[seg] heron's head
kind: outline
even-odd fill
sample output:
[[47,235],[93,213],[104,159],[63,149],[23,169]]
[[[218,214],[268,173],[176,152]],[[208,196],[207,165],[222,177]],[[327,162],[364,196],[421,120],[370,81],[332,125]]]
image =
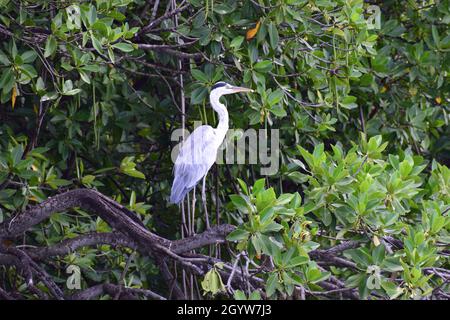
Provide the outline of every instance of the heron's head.
[[218,82],[212,87],[211,94],[216,94],[219,96],[236,93],[243,92],[253,92],[253,90],[248,88],[236,86],[220,81],[222,82]]

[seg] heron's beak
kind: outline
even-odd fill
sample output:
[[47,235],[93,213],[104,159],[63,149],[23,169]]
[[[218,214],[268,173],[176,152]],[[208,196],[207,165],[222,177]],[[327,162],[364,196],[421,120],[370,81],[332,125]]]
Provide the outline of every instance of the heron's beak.
[[233,93],[244,92],[254,92],[254,90],[248,88],[242,87],[234,87],[231,89]]

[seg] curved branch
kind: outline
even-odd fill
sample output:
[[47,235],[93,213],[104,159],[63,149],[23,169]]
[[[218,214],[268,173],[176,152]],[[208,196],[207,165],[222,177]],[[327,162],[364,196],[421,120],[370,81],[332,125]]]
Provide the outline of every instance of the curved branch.
[[[94,232],[81,235],[77,237],[65,240],[52,246],[37,248],[28,248],[27,251],[32,257],[43,260],[49,257],[56,256],[64,256],[73,252],[82,247],[101,245],[122,246],[135,250],[139,250],[139,245],[128,237],[121,233],[98,233]],[[180,240],[170,241],[168,248],[176,254],[182,254],[211,244],[224,243],[226,235],[236,228],[231,225],[220,225],[212,228],[200,234],[185,238]]]
[[[227,234],[235,228],[230,225],[221,225],[208,230],[203,233],[182,240],[172,241],[161,237],[148,231],[136,215],[125,207],[100,193],[91,189],[76,189],[49,198],[45,201],[17,215],[11,219],[0,224],[0,238],[15,238],[33,226],[48,218],[54,213],[78,207],[88,212],[94,213],[103,219],[113,228],[122,234],[88,234],[73,239],[69,239],[59,244],[49,248],[38,249],[33,253],[38,256],[55,255],[67,253],[81,246],[100,244],[100,243],[126,246],[146,252],[161,253],[183,263],[183,259],[177,255],[206,245],[224,242]],[[193,266],[187,263],[192,268]]]
[[359,247],[361,244],[361,242],[355,241],[345,241],[340,244],[328,249],[324,250],[319,250],[317,249],[310,252],[309,251],[309,255],[312,259],[331,264],[332,265],[354,269],[358,269],[356,263],[336,256],[346,250]]
[[120,246],[127,247],[136,250],[138,248],[137,244],[121,233],[97,233],[89,233],[73,238],[64,240],[61,242],[51,246],[45,247],[26,249],[32,257],[43,260],[49,257],[56,256],[64,256],[73,252],[82,247],[101,245],[110,245],[115,247]]
[[139,32],[138,30],[137,36],[147,33],[149,31],[157,25],[166,19],[167,19],[187,9],[190,5],[191,4],[187,4],[185,5],[168,12],[165,14],[152,21],[146,26],[142,27],[142,28]]
[[[126,208],[95,190],[87,189],[75,189],[49,198],[40,204],[30,208],[8,220],[0,224],[0,244],[5,239],[12,239],[19,236],[32,227],[40,223],[55,213],[65,211],[72,208],[80,208],[87,212],[95,214],[108,223],[116,231],[111,233],[88,233],[75,238],[65,240],[52,246],[40,248],[25,247],[20,249],[13,247],[1,246],[0,264],[15,265],[21,268],[27,278],[28,288],[33,291],[32,275],[36,275],[50,290],[54,297],[63,298],[62,293],[50,280],[48,276],[32,259],[46,260],[50,256],[65,255],[81,247],[103,244],[127,247],[151,255],[158,261],[164,263],[165,259],[170,258],[199,275],[204,274],[208,269],[208,259],[180,255],[209,244],[220,243],[224,242],[228,233],[234,230],[235,226],[227,225],[221,225],[185,239],[172,241],[161,237],[147,230],[137,216]],[[94,287],[83,294],[89,296],[95,296],[108,290],[118,292],[116,287]],[[120,293],[125,297],[132,297],[137,295],[152,296],[150,291],[138,291],[126,288]],[[175,290],[175,295],[180,298],[182,293]]]
[[191,251],[198,248],[206,246],[212,244],[224,243],[227,235],[233,231],[236,227],[232,225],[226,224],[222,224],[211,228],[202,233],[193,236],[178,240],[174,241],[171,246],[171,250],[178,254],[183,253]]
[[130,288],[118,285],[112,284],[101,284],[89,288],[79,292],[75,294],[70,298],[73,300],[88,300],[93,299],[103,294],[108,294],[114,296],[117,294],[124,296],[125,299],[138,299],[138,296],[144,296],[144,297],[156,300],[167,300],[164,297],[150,290],[146,289]]
[[188,53],[172,49],[171,47],[157,47],[152,45],[144,44],[138,44],[138,48],[143,50],[160,51],[181,58],[185,59],[189,59],[202,58],[204,54],[200,53]]

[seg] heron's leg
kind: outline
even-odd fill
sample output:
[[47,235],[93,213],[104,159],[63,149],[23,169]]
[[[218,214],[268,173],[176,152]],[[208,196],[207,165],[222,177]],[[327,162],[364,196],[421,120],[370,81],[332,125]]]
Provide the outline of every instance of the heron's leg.
[[190,228],[191,234],[194,235],[195,233],[195,213],[196,195],[196,188],[194,185],[193,191],[192,202],[191,219],[190,218],[191,225],[189,226]]
[[206,174],[203,178],[202,191],[202,200],[204,208],[205,213],[205,217],[206,227],[208,230],[210,227],[208,214],[206,200],[206,176],[207,176]]

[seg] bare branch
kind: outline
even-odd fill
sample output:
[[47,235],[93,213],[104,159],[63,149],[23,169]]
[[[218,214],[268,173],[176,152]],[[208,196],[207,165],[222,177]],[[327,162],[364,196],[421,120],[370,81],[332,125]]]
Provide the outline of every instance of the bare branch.
[[165,14],[152,21],[146,26],[141,29],[138,33],[137,35],[141,35],[146,33],[163,21],[187,9],[190,5],[191,4],[187,4],[185,5],[180,7],[176,9],[172,10]]

